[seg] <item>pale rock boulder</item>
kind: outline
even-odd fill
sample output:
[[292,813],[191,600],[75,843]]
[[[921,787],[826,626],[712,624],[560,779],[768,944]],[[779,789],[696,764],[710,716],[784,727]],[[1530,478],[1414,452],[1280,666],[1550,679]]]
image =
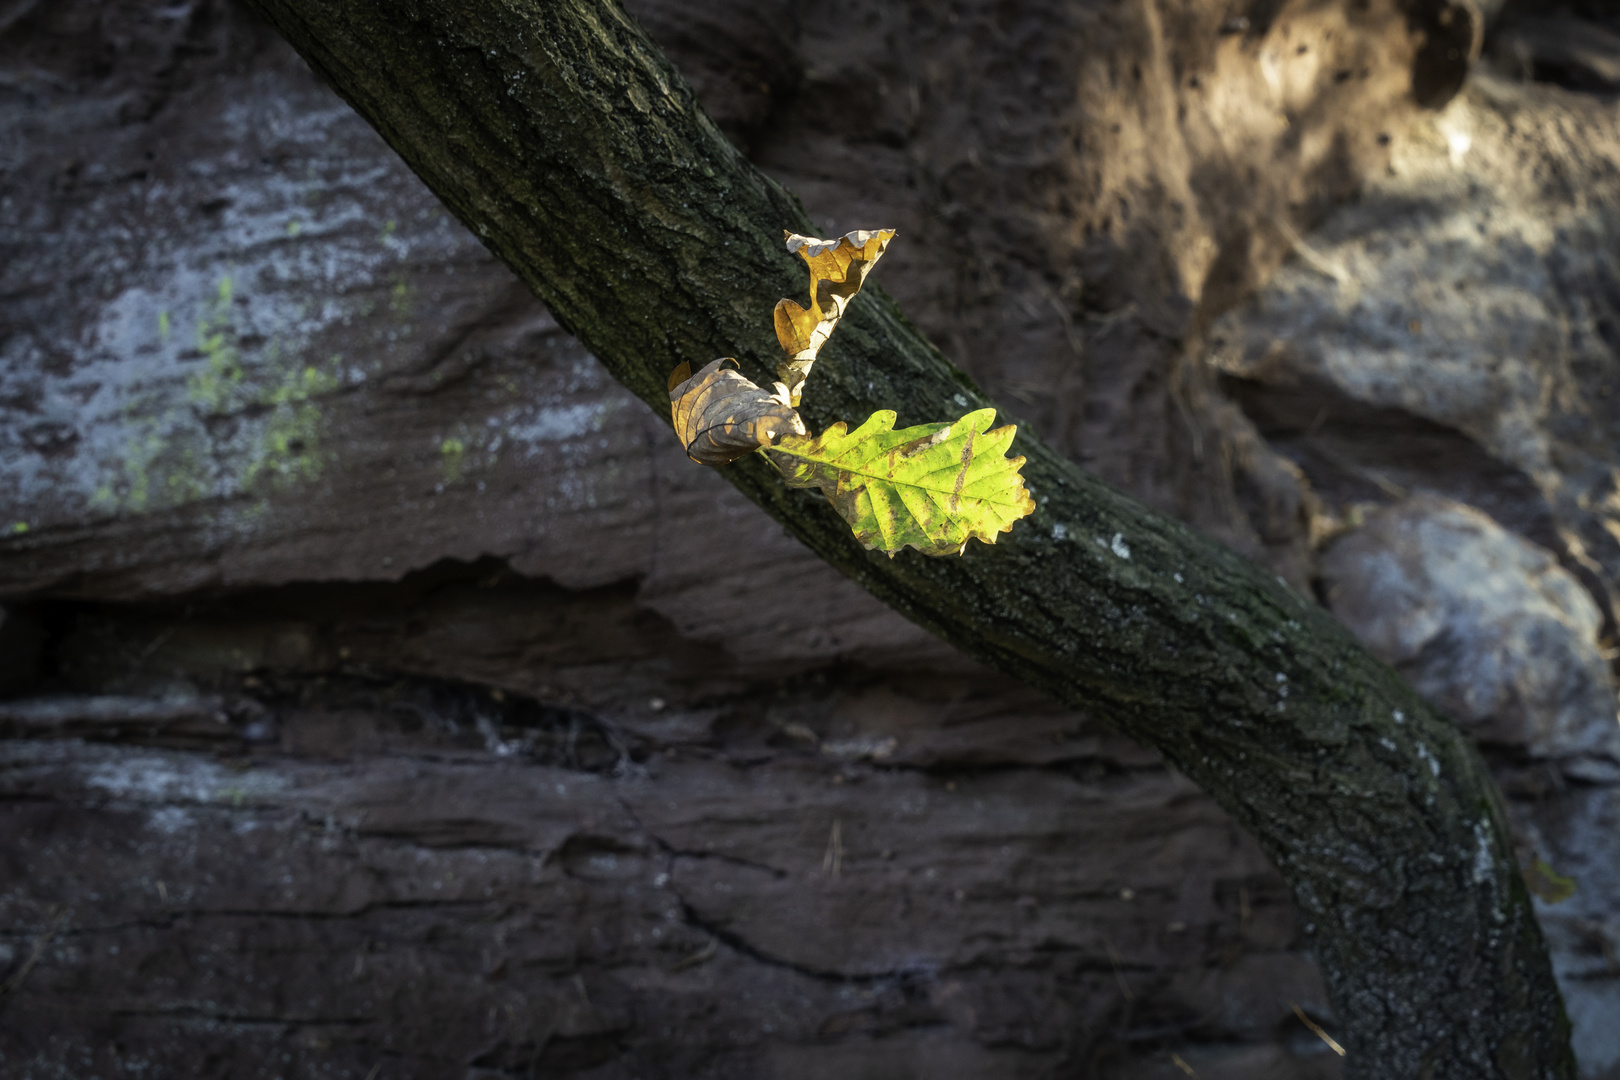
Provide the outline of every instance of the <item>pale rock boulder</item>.
[[1321,567],[1330,606],[1372,649],[1406,675],[1417,690],[1487,742],[1522,747],[1535,757],[1566,758],[1592,754],[1620,759],[1614,681],[1597,642],[1602,617],[1591,597],[1551,553],[1505,530],[1479,510],[1433,495],[1419,494],[1379,512],[1326,550]]

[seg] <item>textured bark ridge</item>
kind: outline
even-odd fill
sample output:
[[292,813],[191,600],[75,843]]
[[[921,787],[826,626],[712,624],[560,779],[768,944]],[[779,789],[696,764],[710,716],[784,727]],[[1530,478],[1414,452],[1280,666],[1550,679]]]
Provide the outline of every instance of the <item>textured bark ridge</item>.
[[[784,490],[763,461],[729,466],[729,478],[819,554],[893,607],[989,664],[1103,717],[1164,754],[1251,829],[1291,883],[1345,1024],[1349,1074],[1360,1077],[1566,1077],[1574,1073],[1559,998],[1511,849],[1495,788],[1470,743],[1312,604],[1224,549],[1118,495],[1025,433],[1016,445],[1040,510],[999,544],[954,561],[864,554],[822,501]],[[267,0],[256,5],[382,134],[458,216],[513,268],[626,386],[662,413],[669,370],[731,353],[758,382],[773,364],[770,305],[794,288],[797,268],[780,246],[781,230],[813,231],[794,200],[747,165],[696,107],[689,89],[619,8],[601,3],[386,4]],[[876,292],[858,300],[820,362],[803,404],[812,426],[889,407],[907,424],[991,404]]]

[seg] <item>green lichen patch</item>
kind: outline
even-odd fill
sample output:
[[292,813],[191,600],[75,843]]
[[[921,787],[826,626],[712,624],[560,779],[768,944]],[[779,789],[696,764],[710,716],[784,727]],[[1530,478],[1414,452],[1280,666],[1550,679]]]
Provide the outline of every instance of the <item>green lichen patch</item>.
[[390,309],[397,316],[403,319],[409,319],[415,312],[415,302],[414,291],[410,284],[403,276],[398,276],[395,281],[390,291]]
[[[99,484],[89,502],[102,512],[149,512],[213,497],[227,497],[245,492],[265,494],[318,480],[323,470],[321,399],[340,387],[341,358],[333,355],[324,363],[308,363],[297,346],[276,335],[256,341],[237,324],[238,293],[232,278],[225,274],[198,304],[193,339],[198,362],[185,379],[181,396],[155,388],[136,396],[125,408],[127,439],[113,475]],[[171,330],[169,314],[163,311],[158,318],[160,338]]]
[[465,442],[459,438],[449,437],[443,440],[440,446],[441,467],[446,483],[454,483],[462,477],[467,450]]
[[[195,334],[196,348],[206,361],[203,370],[192,375],[187,384],[188,397],[195,406],[207,413],[226,413],[242,407],[242,390],[245,374],[236,343],[237,335],[230,306],[233,294],[232,278],[227,275],[220,279],[215,296],[205,303],[197,322]],[[166,324],[166,311],[161,321]]]
[[325,370],[312,366],[292,366],[283,371],[280,381],[260,396],[259,403],[269,408],[257,454],[243,477],[243,487],[250,487],[267,479],[276,488],[318,479],[322,470],[321,436],[322,414],[317,399],[337,389],[340,381],[335,373],[341,363],[341,357],[332,356]]

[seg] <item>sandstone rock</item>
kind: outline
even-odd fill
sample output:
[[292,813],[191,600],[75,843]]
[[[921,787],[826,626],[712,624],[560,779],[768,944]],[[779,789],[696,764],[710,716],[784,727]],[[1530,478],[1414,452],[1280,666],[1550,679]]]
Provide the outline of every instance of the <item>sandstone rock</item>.
[[[725,659],[647,622],[625,589],[572,592],[541,584],[494,586],[477,569],[458,578],[278,591],[189,603],[190,617],[148,606],[79,605],[58,654],[69,679],[114,692],[64,692],[0,705],[0,803],[6,807],[0,922],[11,957],[43,939],[50,950],[6,1008],[5,1061],[43,1070],[58,1059],[175,1070],[204,1052],[229,1069],[282,1053],[301,1072],[370,1069],[380,1053],[400,1075],[435,1076],[446,1057],[483,1068],[578,1074],[759,1075],[767,1066],[821,1075],[852,1061],[928,1076],[923,1064],[893,1066],[894,1039],[955,1076],[1032,1075],[1065,1062],[1099,1062],[1098,1075],[1138,1075],[1129,1032],[1184,1025],[1187,1053],[1245,1042],[1284,1076],[1321,1076],[1310,1053],[1270,1042],[1291,1011],[1272,993],[1282,972],[1290,995],[1320,1017],[1328,1007],[1280,884],[1252,843],[1203,795],[1130,743],[977,675],[900,679],[835,673],[760,692]],[[70,998],[78,1016],[111,1017],[116,1041],[54,1018]],[[857,742],[890,750],[853,756],[842,747]],[[448,669],[471,673],[476,683],[431,677]],[[509,688],[526,680],[549,701]],[[431,1030],[406,1018],[444,1016]]]
[[[32,9],[8,29],[15,87],[5,98],[2,291],[10,298],[0,356],[0,504],[10,516],[0,536],[0,594],[146,595],[307,579],[389,579],[441,557],[507,556],[521,571],[588,585],[649,572],[651,554],[696,525],[669,521],[657,494],[677,468],[656,423],[618,391],[400,165],[377,137],[263,30],[220,0],[157,9]],[[1217,396],[1178,344],[1287,253],[1270,222],[1297,204],[1325,211],[1387,157],[1372,126],[1405,114],[1414,44],[1398,6],[1379,2],[1354,19],[1322,9],[1277,10],[1232,33],[1226,8],[1208,3],[1173,28],[1124,4],[1088,11],[967,6],[942,25],[928,9],[830,8],[801,26],[787,8],[644,4],[636,10],[693,72],[720,116],[832,229],[882,221],[903,229],[882,276],[917,321],[997,393],[1114,483],[1219,535],[1305,585],[1305,518],[1297,478]],[[973,40],[994,41],[1011,68],[961,50]],[[813,574],[845,608],[860,603],[821,570]],[[707,506],[722,488],[683,478]],[[76,55],[111,56],[103,68],[83,68]],[[715,561],[701,576],[737,579]]]
[[[1278,970],[1317,1017],[1327,1006],[1277,875],[1212,803],[1135,746],[954,656],[809,557],[716,476],[685,461],[661,421],[626,396],[275,39],[229,4],[201,1],[156,9],[137,4],[33,6],[3,24],[0,244],[0,595],[49,642],[46,684],[0,711],[4,830],[0,934],[7,979],[40,947],[0,1038],[6,1068],[251,1069],[270,1059],[310,1074],[441,1076],[447,1059],[474,1076],[538,1070],[553,1076],[1023,1075],[1060,1066],[1125,1077],[1168,1064],[1162,1031],[1214,1074],[1260,1060],[1278,1076],[1330,1076],[1332,1063],[1275,1035],[1292,1022],[1263,986]],[[991,89],[1036,145],[1048,136],[1017,74],[961,81],[944,36],[904,79],[889,76],[905,47],[854,11],[801,28],[778,7],[641,5],[730,131],[772,162],[829,218],[906,208],[913,253],[885,278],[946,340],[979,317],[961,306],[952,236],[929,224],[941,198],[971,197],[951,160],[993,152],[959,135],[967,88]],[[1132,315],[1092,326],[1071,296],[1055,305],[1028,279],[1036,329],[1064,365],[1086,333],[1109,345],[1117,410],[1176,353],[1144,350]],[[1248,80],[1288,32],[1223,39],[1212,7],[1186,36]],[[1090,272],[1097,284],[1145,265],[1123,251],[1158,237],[1141,207]],[[802,172],[805,153],[837,150],[840,127],[872,168],[825,183]],[[1153,425],[1110,410],[1107,430],[1140,442],[1120,479],[1152,477]],[[1146,63],[1163,47],[1164,27],[1121,9],[1114,34]],[[916,103],[931,127],[923,166],[895,148],[895,123]],[[1052,218],[1047,209],[984,249],[1004,263]],[[1393,103],[1400,76],[1382,70],[1338,94]],[[1051,16],[1040,8],[997,48],[1016,58]],[[1097,203],[1156,187],[1122,171]],[[1186,302],[1155,293],[1143,310],[1182,318]],[[1052,51],[1091,49],[1085,19]],[[1298,548],[1284,497],[1273,541]],[[1289,82],[1302,104],[1328,79]]]
[[[37,625],[44,681],[0,711],[0,963],[9,979],[39,950],[0,1031],[4,1067],[247,1071],[273,1059],[311,1075],[413,1075],[692,1076],[1173,1076],[1244,1077],[1330,1078],[1339,1063],[1291,1012],[1332,1020],[1278,877],[1210,801],[1138,748],[955,657],[809,557],[712,473],[687,464],[660,421],[628,397],[269,33],[224,0],[20,5],[0,16],[0,580],[10,626]],[[722,126],[834,228],[900,225],[881,283],[990,390],[1111,481],[1307,582],[1313,504],[1297,469],[1225,400],[1186,346],[1298,246],[1291,237],[1386,166],[1421,56],[1404,6],[1247,5],[1008,4],[671,4],[631,4],[689,74]]]

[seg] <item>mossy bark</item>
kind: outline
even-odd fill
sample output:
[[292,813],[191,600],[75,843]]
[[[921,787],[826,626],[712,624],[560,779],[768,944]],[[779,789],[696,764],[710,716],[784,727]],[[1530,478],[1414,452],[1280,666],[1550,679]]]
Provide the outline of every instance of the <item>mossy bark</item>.
[[[820,555],[888,604],[973,655],[1111,723],[1164,754],[1254,832],[1292,885],[1340,1015],[1352,1078],[1573,1078],[1567,1021],[1510,843],[1498,792],[1470,741],[1315,605],[1215,543],[1124,498],[1023,431],[1015,444],[1039,510],[993,546],[972,544],[959,559],[866,553],[819,495],[787,489],[759,456],[725,467],[725,475]],[[601,0],[250,0],[486,244],[521,277],[624,384],[667,417],[666,377],[678,364],[736,355],[749,377],[766,382],[780,355],[770,321],[775,301],[803,293],[803,266],[783,249],[782,229],[815,232],[798,201],[749,165],[706,118],[678,73],[616,4]],[[879,288],[856,300],[807,383],[802,412],[813,430],[889,407],[904,425],[950,418],[992,403],[908,324]]]

